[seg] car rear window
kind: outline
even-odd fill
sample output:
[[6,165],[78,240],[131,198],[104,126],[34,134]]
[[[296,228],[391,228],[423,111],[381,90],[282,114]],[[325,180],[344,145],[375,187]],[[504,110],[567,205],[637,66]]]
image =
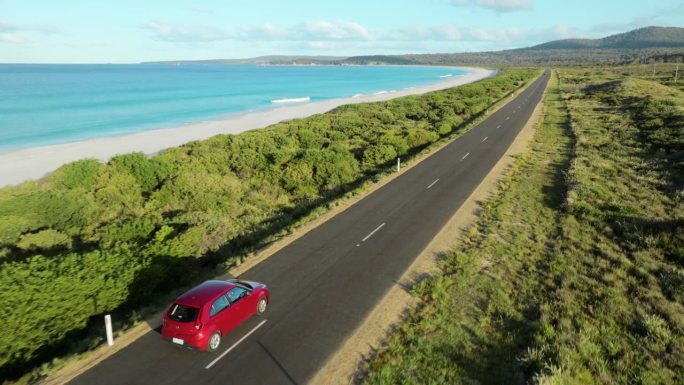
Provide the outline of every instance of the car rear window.
[[179,304],[175,303],[171,308],[168,315],[172,319],[179,322],[192,322],[196,320],[199,309]]

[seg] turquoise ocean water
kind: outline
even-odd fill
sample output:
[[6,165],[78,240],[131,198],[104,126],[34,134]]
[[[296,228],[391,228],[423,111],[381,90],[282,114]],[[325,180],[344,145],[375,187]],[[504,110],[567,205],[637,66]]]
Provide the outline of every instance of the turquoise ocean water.
[[464,70],[440,67],[358,66],[349,67],[327,66],[190,65],[29,65],[0,64],[0,153],[18,149],[136,132],[158,128],[172,127],[198,121],[216,119],[238,113],[276,107],[272,100],[286,98],[310,98],[311,102],[334,98],[350,97],[356,94],[368,94],[436,83],[449,74],[456,76],[468,73]]

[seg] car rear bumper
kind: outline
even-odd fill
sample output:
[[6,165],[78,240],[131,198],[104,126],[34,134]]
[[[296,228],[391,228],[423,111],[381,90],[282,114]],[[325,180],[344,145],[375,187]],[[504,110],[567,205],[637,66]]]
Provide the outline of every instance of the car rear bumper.
[[194,349],[205,350],[207,345],[207,339],[202,332],[195,335],[191,335],[182,333],[170,333],[162,331],[162,338],[172,344],[177,346],[186,347]]
[[187,340],[182,340],[183,342],[182,344],[178,343],[174,338],[165,338],[163,339],[169,343],[169,344],[181,347],[197,350],[205,350],[197,344]]

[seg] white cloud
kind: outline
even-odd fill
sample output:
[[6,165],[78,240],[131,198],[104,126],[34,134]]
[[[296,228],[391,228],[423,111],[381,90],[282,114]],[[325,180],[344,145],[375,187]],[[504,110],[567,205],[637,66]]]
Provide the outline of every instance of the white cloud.
[[523,10],[528,10],[533,8],[532,0],[450,0],[451,4],[457,6],[474,6],[498,12],[509,12]]
[[524,40],[527,34],[527,33],[517,29],[489,29],[476,27],[474,28],[469,28],[464,31],[465,39],[469,41],[501,41]]
[[28,36],[39,34],[48,35],[60,34],[62,32],[56,27],[51,25],[39,24],[19,24],[6,21],[0,20],[0,43],[24,44],[35,41]]
[[625,32],[629,30],[655,25],[666,26],[670,25],[675,26],[679,25],[671,23],[672,18],[681,18],[684,14],[684,4],[679,4],[674,6],[662,8],[653,8],[648,12],[644,12],[637,16],[629,20],[615,20],[607,23],[603,23],[596,25],[590,29],[586,35],[589,37],[603,37],[607,35]]
[[419,27],[396,29],[384,33],[379,36],[380,40],[413,41],[460,41],[463,37],[460,29],[452,26],[438,26],[436,27]]
[[583,31],[562,26],[555,26],[544,28],[485,28],[450,24],[389,29],[370,29],[358,23],[347,21],[313,20],[294,25],[284,26],[265,24],[238,26],[230,30],[205,25],[173,24],[158,22],[150,22],[143,27],[152,31],[155,38],[160,41],[187,43],[197,43],[221,41],[255,47],[262,45],[281,50],[290,47],[312,53],[316,51],[335,51],[339,53],[366,52],[381,53],[390,51],[401,52],[424,52],[432,50],[446,52],[455,52],[487,50],[524,47],[552,40],[586,35]]
[[270,24],[253,25],[240,28],[240,38],[251,40],[277,40],[300,41],[342,41],[365,40],[371,39],[371,35],[367,29],[358,23],[343,21],[334,22],[322,20],[315,20],[284,28],[276,27]]
[[416,42],[422,41],[445,42],[501,42],[522,41],[543,35],[554,38],[565,37],[569,30],[559,27],[551,29],[529,30],[523,30],[515,28],[499,29],[491,29],[475,27],[468,27],[460,28],[448,25],[443,26],[427,27],[417,27],[391,30],[378,35],[378,40]]
[[420,42],[433,43],[463,42],[490,43],[499,45],[503,43],[514,43],[520,46],[527,44],[578,36],[582,36],[582,31],[561,26],[534,29],[502,28],[460,27],[452,25],[410,27],[386,30],[369,30],[357,23],[342,22],[312,21],[294,26],[285,28],[276,27],[270,24],[255,25],[241,27],[234,38],[243,41],[289,41],[306,43],[304,47],[311,48],[330,49],[334,44],[323,44],[327,42],[353,42],[357,44],[376,42],[402,42],[416,44]]
[[358,23],[342,21],[343,22],[332,22],[320,20],[315,20],[301,24],[292,30],[293,36],[303,40],[365,40],[371,38],[367,29]]
[[12,32],[27,31],[38,32],[46,34],[51,34],[60,33],[59,29],[54,26],[41,24],[18,24],[0,20],[0,32]]
[[266,41],[267,40],[289,40],[288,32],[285,30],[277,28],[270,24],[262,24],[260,25],[253,25],[241,27],[239,36],[241,39]]
[[462,35],[461,31],[457,28],[450,26],[442,26],[444,27],[439,27],[438,30],[439,36],[440,36],[444,39],[442,40],[447,40],[452,41],[461,40],[462,36]]
[[306,47],[310,49],[319,50],[332,50],[337,48],[337,45],[333,43],[329,42],[317,41],[308,41],[310,42],[306,42]]
[[150,22],[142,27],[153,32],[156,39],[169,42],[194,43],[201,43],[225,40],[231,38],[231,35],[223,29],[207,25],[191,24],[172,24],[160,22]]
[[7,43],[21,44],[27,42],[27,40],[16,35],[17,34],[7,33],[0,33],[0,42]]
[[17,30],[17,27],[13,24],[0,20],[0,32],[13,32]]

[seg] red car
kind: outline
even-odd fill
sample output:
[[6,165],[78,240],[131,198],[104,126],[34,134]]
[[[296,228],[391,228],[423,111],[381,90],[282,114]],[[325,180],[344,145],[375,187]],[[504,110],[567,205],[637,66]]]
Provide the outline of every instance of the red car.
[[175,344],[214,352],[220,346],[222,337],[254,314],[260,315],[264,313],[270,300],[270,293],[265,284],[248,281],[233,279],[228,281],[216,280],[209,280],[195,287],[177,298],[164,315],[163,319],[162,334],[163,338]]

